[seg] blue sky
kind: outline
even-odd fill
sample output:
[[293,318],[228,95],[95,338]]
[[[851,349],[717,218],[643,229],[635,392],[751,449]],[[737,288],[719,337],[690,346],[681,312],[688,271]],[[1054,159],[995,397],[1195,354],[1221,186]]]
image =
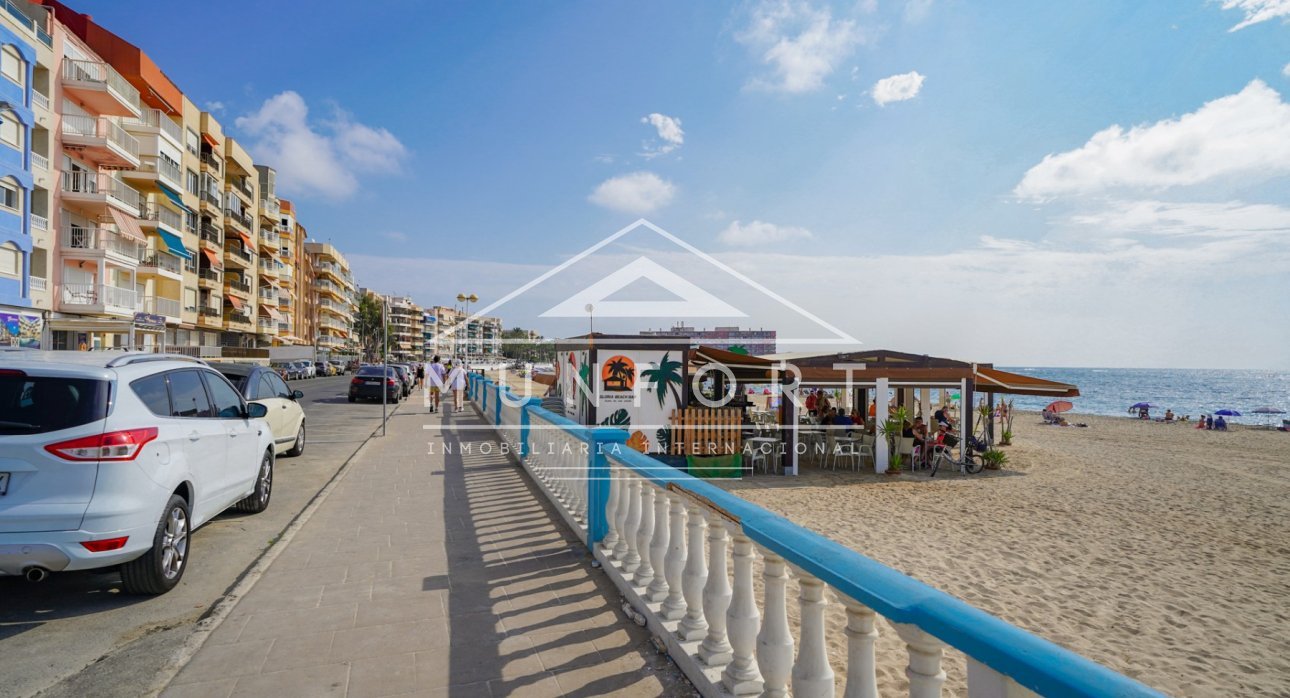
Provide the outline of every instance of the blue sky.
[[869,0],[860,2],[636,3],[308,3],[186,3],[73,1],[73,6],[143,47],[195,102],[216,110],[228,130],[280,171],[280,188],[299,202],[311,235],[341,246],[365,284],[439,304],[465,285],[492,299],[642,215],[846,329],[867,344],[1005,363],[1290,368],[1290,24],[1290,0],[1194,0],[1058,3]]

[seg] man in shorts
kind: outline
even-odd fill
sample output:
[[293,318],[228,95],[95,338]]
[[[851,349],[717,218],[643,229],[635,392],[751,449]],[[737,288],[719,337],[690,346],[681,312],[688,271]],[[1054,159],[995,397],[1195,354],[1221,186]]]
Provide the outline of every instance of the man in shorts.
[[439,410],[442,389],[445,385],[446,370],[438,355],[434,355],[427,374],[428,383],[430,395],[430,412],[435,412]]

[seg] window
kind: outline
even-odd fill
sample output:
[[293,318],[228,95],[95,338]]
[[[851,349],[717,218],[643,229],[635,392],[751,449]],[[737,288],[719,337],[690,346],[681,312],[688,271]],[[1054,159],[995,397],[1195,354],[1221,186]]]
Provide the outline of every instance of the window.
[[191,288],[184,288],[184,301],[185,311],[194,312],[197,310],[197,289]]
[[219,374],[208,371],[202,371],[214,405],[215,415],[220,418],[241,418],[245,415],[241,395]]
[[171,410],[165,374],[158,374],[133,381],[130,385],[134,392],[153,414],[160,416],[170,416]]
[[276,393],[274,387],[269,378],[268,374],[261,374],[255,399],[267,399],[279,397]]
[[24,126],[17,120],[16,115],[9,111],[0,112],[0,141],[16,149],[22,150],[23,146]]
[[51,432],[88,424],[106,418],[108,411],[109,382],[103,380],[75,378],[27,376],[20,373],[0,375],[0,435],[25,435]]
[[189,169],[186,172],[186,181],[187,189],[192,195],[200,195],[200,180],[197,173]]
[[274,395],[279,398],[292,399],[293,392],[286,384],[281,377],[276,374],[264,374],[271,387]]
[[190,128],[186,130],[186,149],[194,155],[200,155],[200,139],[198,134]]
[[0,275],[15,277],[20,276],[21,262],[21,253],[17,247],[11,244],[0,245]]
[[25,85],[26,68],[25,62],[15,49],[7,45],[0,49],[0,73],[13,82],[19,85]]
[[194,370],[174,371],[168,375],[171,398],[171,416],[191,418],[214,416],[210,402],[198,371]]
[[9,180],[0,181],[0,206],[17,211],[21,211],[21,200],[18,187]]

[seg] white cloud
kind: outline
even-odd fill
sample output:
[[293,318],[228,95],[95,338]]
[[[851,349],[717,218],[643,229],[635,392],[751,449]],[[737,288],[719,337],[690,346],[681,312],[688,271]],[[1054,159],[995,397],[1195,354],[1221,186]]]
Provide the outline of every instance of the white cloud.
[[227,106],[221,101],[208,101],[205,105],[207,112],[217,114],[224,112]]
[[812,239],[813,235],[807,229],[799,227],[781,226],[757,220],[744,224],[735,219],[725,229],[718,234],[718,241],[729,245],[744,246],[766,245],[783,242]]
[[1070,217],[1071,223],[1086,230],[1087,234],[1121,236],[1126,235],[1231,239],[1240,238],[1262,242],[1290,241],[1290,209],[1270,204],[1252,204],[1239,201],[1187,203],[1145,200],[1113,202],[1100,210],[1076,214]]
[[597,205],[614,210],[634,214],[645,214],[668,205],[675,196],[677,186],[651,172],[642,171],[611,178],[599,184],[589,197],[589,201]]
[[1222,10],[1240,9],[1244,14],[1244,20],[1230,28],[1228,32],[1234,32],[1252,25],[1277,18],[1290,17],[1290,0],[1222,0]]
[[234,124],[252,140],[249,149],[256,160],[276,169],[279,187],[288,194],[348,197],[359,188],[358,174],[396,171],[407,154],[404,146],[386,129],[373,128],[354,121],[340,110],[331,121],[311,122],[306,101],[295,91],[286,91],[266,100],[257,111],[237,118]]
[[914,70],[908,73],[891,76],[880,80],[875,83],[872,93],[874,100],[880,107],[892,102],[909,100],[917,96],[926,77]]
[[1221,177],[1243,177],[1265,179],[1290,172],[1290,105],[1263,82],[1255,79],[1239,93],[1210,101],[1193,113],[1127,130],[1116,124],[1095,134],[1084,146],[1071,151],[1049,155],[1028,171],[1013,192],[1021,198],[1040,200],[1062,195],[1095,193],[1117,188],[1163,189],[1197,184]]
[[381,234],[382,237],[395,242],[406,242],[409,238],[408,234],[398,231],[389,231]]
[[820,88],[826,79],[851,52],[861,37],[854,20],[835,19],[829,7],[816,8],[804,0],[764,0],[753,10],[750,24],[735,38],[759,54],[760,61],[769,67],[773,76],[755,78],[748,84],[751,88],[794,93],[808,92]]
[[659,113],[653,113],[641,118],[641,123],[654,126],[661,144],[645,143],[641,155],[649,159],[672,152],[681,146],[684,142],[684,132],[679,118],[669,116]]
[[934,0],[906,0],[905,6],[903,12],[903,17],[906,22],[913,23],[918,23],[927,17],[930,13]]
[[1290,63],[1287,63],[1282,70],[1282,75],[1290,78]]

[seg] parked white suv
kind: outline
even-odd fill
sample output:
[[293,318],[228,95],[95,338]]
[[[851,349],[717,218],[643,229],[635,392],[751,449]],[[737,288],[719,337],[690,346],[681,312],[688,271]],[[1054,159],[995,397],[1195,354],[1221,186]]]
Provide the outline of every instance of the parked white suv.
[[273,436],[264,419],[266,407],[248,403],[224,377],[197,359],[153,354],[0,350],[0,575],[21,575],[38,582],[50,572],[93,569],[119,565],[124,588],[129,593],[161,594],[177,585],[189,564],[191,532],[231,506],[248,513],[264,511],[270,500],[275,459]]

